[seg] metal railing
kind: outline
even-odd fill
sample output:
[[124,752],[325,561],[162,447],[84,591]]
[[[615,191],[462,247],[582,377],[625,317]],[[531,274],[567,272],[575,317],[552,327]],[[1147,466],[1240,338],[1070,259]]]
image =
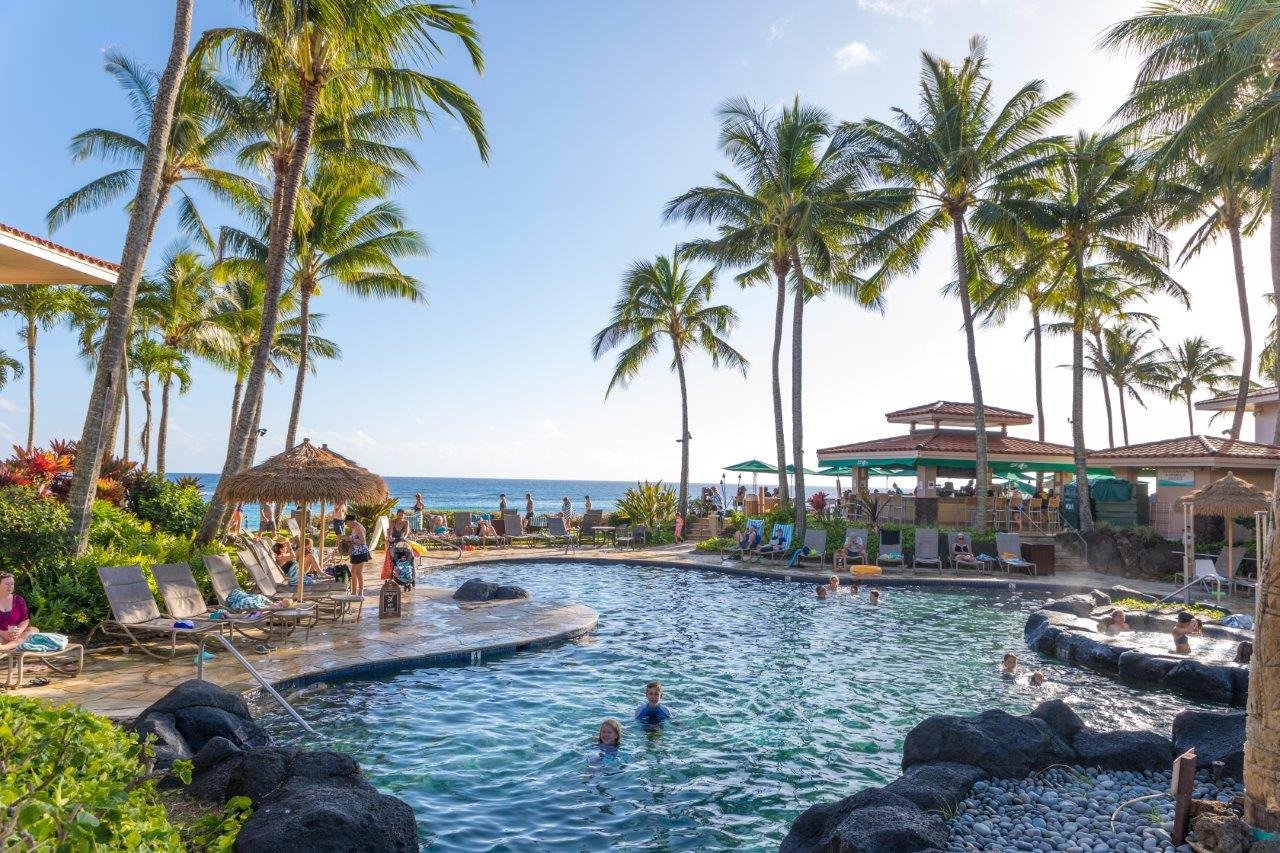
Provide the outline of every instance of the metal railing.
[[324,737],[307,723],[287,701],[243,655],[236,649],[225,635],[220,633],[202,637],[196,654],[197,678],[203,680],[205,644],[211,638],[219,641],[222,645],[278,704],[308,733],[317,737]]

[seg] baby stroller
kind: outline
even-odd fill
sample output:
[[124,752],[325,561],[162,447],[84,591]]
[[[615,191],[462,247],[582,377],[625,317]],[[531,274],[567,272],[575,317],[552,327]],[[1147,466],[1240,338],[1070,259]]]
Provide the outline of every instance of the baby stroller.
[[401,540],[391,544],[392,579],[406,591],[416,586],[416,555],[413,549],[407,541]]

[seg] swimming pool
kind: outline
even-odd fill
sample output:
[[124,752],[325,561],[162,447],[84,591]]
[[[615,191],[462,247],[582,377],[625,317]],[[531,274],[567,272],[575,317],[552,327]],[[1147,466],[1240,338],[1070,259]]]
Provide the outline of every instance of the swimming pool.
[[[468,666],[433,668],[310,689],[295,700],[301,715],[361,761],[373,784],[408,801],[418,814],[422,842],[434,850],[650,850],[775,849],[795,816],[806,807],[897,776],[904,733],[930,714],[973,712],[995,706],[1022,713],[1044,698],[1065,697],[1090,724],[1111,728],[1156,728],[1167,732],[1171,718],[1189,703],[1163,693],[1140,693],[1088,672],[1032,659],[1022,640],[1023,623],[1041,596],[890,588],[877,608],[847,595],[819,602],[808,585],[685,570],[547,561],[541,563],[474,565],[432,573],[425,583],[452,587],[471,577],[525,586],[536,598],[570,600],[591,606],[601,614],[596,633],[557,647],[529,651]],[[647,680],[661,679],[677,723],[648,736],[631,718]],[[998,678],[997,665],[1005,649],[1014,650],[1054,682],[1039,690]],[[621,753],[602,760],[593,743],[600,721],[612,715],[624,722]],[[297,732],[276,717],[269,726],[285,742]]]

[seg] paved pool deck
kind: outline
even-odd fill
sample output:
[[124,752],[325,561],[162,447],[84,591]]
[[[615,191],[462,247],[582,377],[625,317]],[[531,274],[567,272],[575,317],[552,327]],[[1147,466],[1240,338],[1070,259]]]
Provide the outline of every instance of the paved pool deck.
[[[322,621],[305,634],[303,630],[275,642],[276,649],[265,654],[254,654],[251,641],[236,639],[236,646],[271,684],[284,691],[318,681],[376,675],[424,666],[466,661],[478,652],[483,658],[565,641],[594,631],[599,616],[582,604],[538,599],[463,607],[450,598],[452,590],[432,585],[432,571],[467,566],[483,578],[486,565],[555,560],[652,565],[674,570],[700,570],[811,583],[826,581],[829,570],[791,569],[775,564],[721,560],[718,555],[696,552],[687,544],[630,549],[590,546],[574,549],[535,547],[485,549],[453,557],[435,551],[422,561],[417,589],[404,597],[401,618],[378,617],[376,596],[368,597],[360,620]],[[118,643],[88,651],[84,673],[74,678],[45,672],[51,683],[42,687],[20,687],[15,694],[71,703],[115,719],[130,719],[179,683],[195,676],[194,648],[189,646],[171,661],[154,660],[135,649],[125,655]],[[919,586],[1007,589],[1011,584],[1023,590],[1060,594],[1119,584],[1161,597],[1175,590],[1172,584],[1119,578],[1095,573],[1077,573],[1033,578],[1023,575],[897,571],[868,581],[882,587]],[[214,658],[205,664],[204,677],[231,690],[252,695],[259,686],[230,654],[211,642]],[[1224,604],[1234,611],[1252,613],[1252,601],[1234,596]],[[366,590],[376,592],[380,585],[377,568],[366,571]],[[381,566],[380,558],[368,565]]]

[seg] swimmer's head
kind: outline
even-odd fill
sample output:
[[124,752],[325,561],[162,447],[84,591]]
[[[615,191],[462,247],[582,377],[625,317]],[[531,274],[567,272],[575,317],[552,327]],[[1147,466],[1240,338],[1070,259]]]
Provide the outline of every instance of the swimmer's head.
[[1236,654],[1234,660],[1235,663],[1246,664],[1250,663],[1253,651],[1253,644],[1248,641],[1241,641],[1237,647]]
[[651,705],[656,705],[660,703],[662,696],[662,684],[657,681],[653,681],[646,684],[645,689],[645,694],[647,702]]
[[607,718],[601,724],[598,735],[598,744],[605,746],[619,746],[621,742],[622,734],[621,726],[618,720],[611,718]]
[[1002,659],[1002,667],[1007,671],[1012,671],[1016,668],[1018,661],[1017,656],[1011,652],[1006,652]]
[[869,602],[873,604],[878,604],[880,599],[880,593],[878,589],[873,588],[869,590]]
[[1044,684],[1046,680],[1044,674],[1038,671],[1032,673],[1029,679],[1029,683],[1033,686],[1040,686]]
[[839,577],[835,575],[831,575],[829,578],[829,586],[837,589],[840,585],[840,581]]
[[1126,618],[1125,611],[1119,608],[1114,608],[1111,613],[1110,616],[1112,624],[1119,625],[1124,623]]
[[1181,625],[1189,625],[1193,620],[1192,615],[1186,611],[1179,611],[1176,616],[1177,622]]
[[818,585],[816,588],[816,592],[817,598],[821,599],[825,599],[828,593],[827,591],[827,587],[823,585]]

